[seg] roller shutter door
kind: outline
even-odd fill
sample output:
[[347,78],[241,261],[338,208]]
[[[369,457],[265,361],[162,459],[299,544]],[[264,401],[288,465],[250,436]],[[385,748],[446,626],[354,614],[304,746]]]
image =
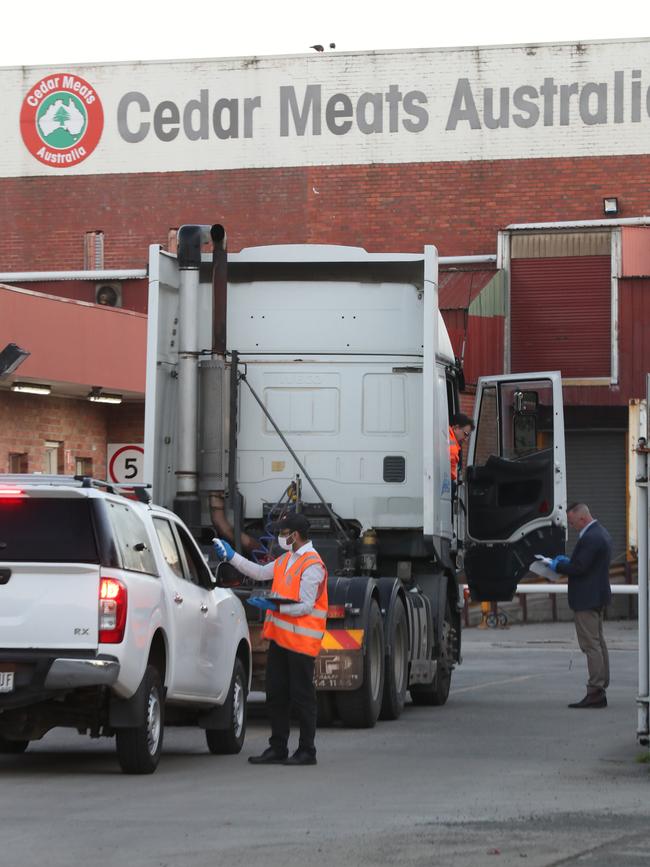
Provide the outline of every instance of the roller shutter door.
[[[600,520],[612,536],[614,561],[623,563],[626,546],[626,436],[624,432],[566,431],[567,485],[568,502],[581,501],[588,504],[594,516]],[[576,542],[576,534],[570,529],[569,536],[569,552]]]
[[511,270],[510,325],[511,329],[511,372],[525,372],[531,370],[561,370],[563,377],[605,377],[610,375],[611,350],[611,265],[609,255],[513,260]]

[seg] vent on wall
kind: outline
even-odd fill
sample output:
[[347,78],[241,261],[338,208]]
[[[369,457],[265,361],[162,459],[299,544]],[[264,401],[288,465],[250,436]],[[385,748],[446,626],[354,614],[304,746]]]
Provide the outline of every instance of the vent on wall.
[[405,458],[402,456],[385,456],[383,460],[383,481],[391,483],[401,483],[405,481]]
[[122,307],[122,287],[117,283],[97,283],[95,286],[95,303],[105,306],[116,307]]

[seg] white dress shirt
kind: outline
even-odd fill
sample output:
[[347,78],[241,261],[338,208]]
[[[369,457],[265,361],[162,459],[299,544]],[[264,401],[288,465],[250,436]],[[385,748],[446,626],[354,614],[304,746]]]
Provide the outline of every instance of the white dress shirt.
[[[302,574],[300,582],[299,597],[300,601],[292,604],[283,604],[279,606],[280,613],[296,617],[311,613],[314,607],[319,589],[325,577],[325,572],[321,564],[311,564]],[[266,564],[257,564],[236,553],[229,562],[237,570],[251,579],[258,581],[272,581],[276,560]],[[291,551],[288,564],[290,568],[300,556],[308,552],[315,550],[310,540],[296,551]]]
[[592,519],[592,521],[583,528],[580,532],[578,536],[579,540],[586,533],[588,529],[592,527],[596,522],[597,524],[597,519]]

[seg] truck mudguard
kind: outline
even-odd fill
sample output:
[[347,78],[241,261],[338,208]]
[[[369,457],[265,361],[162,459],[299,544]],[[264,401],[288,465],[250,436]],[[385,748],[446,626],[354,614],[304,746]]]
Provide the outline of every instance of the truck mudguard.
[[[365,632],[367,625],[367,618],[371,600],[375,598],[382,608],[378,588],[378,582],[365,576],[342,577],[338,576],[328,579],[328,599],[329,605],[347,605],[344,623],[344,628],[364,628],[364,649],[366,638]],[[356,611],[360,613],[351,613]]]

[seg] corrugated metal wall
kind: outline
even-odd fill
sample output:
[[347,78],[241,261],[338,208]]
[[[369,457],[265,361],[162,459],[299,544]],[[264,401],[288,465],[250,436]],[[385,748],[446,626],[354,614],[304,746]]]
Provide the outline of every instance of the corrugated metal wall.
[[560,231],[513,234],[511,241],[511,259],[549,258],[602,255],[611,255],[611,230],[582,232],[578,231],[566,232]]
[[[626,433],[613,431],[566,431],[567,492],[568,504],[578,501],[587,503],[594,517],[598,518],[610,533],[613,541],[613,557],[620,563],[624,562],[627,541],[626,520]],[[568,550],[572,550],[577,536],[570,530]]]
[[621,244],[622,252],[621,277],[650,277],[650,228],[644,227],[623,227],[621,231],[622,242]]
[[611,363],[611,271],[610,256],[592,256],[516,259],[511,261],[511,296],[510,311],[511,333],[511,371],[516,372],[560,369],[564,377],[588,378],[609,376]]

